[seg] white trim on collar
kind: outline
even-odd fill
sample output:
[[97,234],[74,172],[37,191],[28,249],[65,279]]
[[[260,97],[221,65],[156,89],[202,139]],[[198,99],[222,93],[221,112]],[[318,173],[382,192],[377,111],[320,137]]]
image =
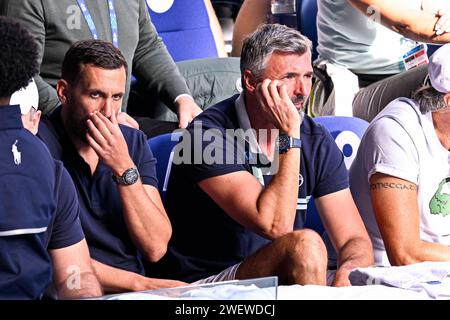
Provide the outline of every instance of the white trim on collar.
[[241,93],[235,102],[235,108],[240,128],[244,130],[249,135],[246,135],[246,140],[249,144],[252,153],[262,153],[261,149],[258,144],[256,137],[253,130],[255,130],[251,126],[248,114],[246,110],[246,106],[244,100],[244,95],[245,94]]

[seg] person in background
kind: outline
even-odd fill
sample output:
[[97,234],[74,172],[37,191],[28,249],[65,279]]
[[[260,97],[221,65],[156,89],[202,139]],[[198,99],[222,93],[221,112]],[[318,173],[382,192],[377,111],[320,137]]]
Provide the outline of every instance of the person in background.
[[[131,79],[132,74],[147,91],[157,96],[179,116],[179,124],[159,122],[148,118],[138,118],[140,127],[149,137],[160,133],[169,132],[178,127],[185,127],[201,110],[194,101],[185,82],[150,20],[145,0],[118,1],[110,0],[62,0],[58,1],[48,0],[0,0],[0,14],[16,18],[31,32],[38,44],[39,52],[40,72],[36,79],[40,98],[39,109],[45,114],[50,113],[60,104],[55,87],[61,75],[61,67],[64,55],[74,42],[87,39],[100,39],[111,42],[122,51],[130,68],[127,72],[126,90],[122,105],[122,111],[126,111]],[[119,115],[119,121],[134,127],[139,125],[124,113]],[[144,104],[138,108],[147,108]]]
[[60,161],[54,161],[44,144],[36,136],[41,113],[37,109],[37,90],[32,78],[38,71],[38,49],[31,35],[17,21],[0,16],[0,60],[2,64],[0,71],[0,267],[0,299],[40,299],[52,281],[58,299],[81,298],[100,296],[102,291],[92,268],[88,249],[81,226],[79,218],[80,209],[75,189],[69,175]]
[[372,241],[376,265],[388,266],[392,265],[397,266],[429,261],[450,261],[450,255],[450,201],[450,126],[450,81],[448,76],[450,69],[450,43],[438,49],[431,57],[428,67],[429,81],[415,92],[412,99],[400,98],[390,103],[371,123],[362,140],[356,157],[350,171],[350,184],[354,198]]
[[310,92],[312,75],[311,56],[311,42],[297,31],[282,25],[263,25],[247,38],[242,49],[241,68],[244,91],[207,109],[187,128],[182,141],[176,148],[166,199],[168,213],[175,231],[167,254],[152,270],[162,277],[176,277],[184,281],[210,282],[270,276],[278,276],[280,284],[327,284],[327,251],[321,238],[314,230],[302,229],[309,199],[314,196],[319,212],[339,258],[337,270],[329,282],[336,286],[350,286],[348,275],[353,268],[372,265],[372,254],[370,240],[354,203],[349,189],[347,172],[342,154],[329,133],[304,113],[305,102]]
[[[402,57],[421,43],[441,44],[450,42],[449,2],[442,0],[418,0],[410,1],[394,0],[390,1],[378,0],[317,0],[318,11],[317,16],[318,53],[320,57],[315,62],[317,78],[325,79],[319,89],[314,85],[314,100],[310,102],[310,114],[319,115],[341,114],[346,115],[354,115],[369,121],[392,100],[398,97],[407,96],[423,81],[427,72],[425,67],[418,67],[406,72]],[[238,55],[244,37],[270,16],[270,0],[245,0],[237,19],[234,31],[233,48],[232,55]],[[410,62],[410,67],[426,62],[424,54],[420,59]]]
[[128,65],[121,51],[108,42],[97,40],[85,40],[73,44],[64,57],[62,68],[62,77],[57,84],[57,91],[61,104],[49,117],[43,120],[39,129],[39,136],[46,144],[54,158],[62,161],[72,177],[78,192],[79,200],[82,207],[81,220],[91,254],[94,269],[105,291],[112,292],[139,291],[184,285],[179,281],[145,278],[142,259],[155,263],[165,254],[172,230],[158,191],[155,167],[156,161],[147,143],[145,135],[139,130],[118,124],[117,117],[125,94],[127,69]]

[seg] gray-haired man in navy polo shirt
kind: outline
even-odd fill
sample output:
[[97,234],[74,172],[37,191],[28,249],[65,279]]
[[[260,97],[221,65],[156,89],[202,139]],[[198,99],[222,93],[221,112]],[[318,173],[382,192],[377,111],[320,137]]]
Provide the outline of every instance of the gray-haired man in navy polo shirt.
[[[323,127],[316,124],[303,112],[305,101],[310,92],[312,74],[310,41],[295,30],[279,25],[263,25],[245,41],[241,58],[241,68],[244,91],[241,95],[232,97],[204,111],[187,129],[193,139],[182,151],[193,151],[194,161],[173,166],[167,194],[167,208],[174,230],[168,253],[161,264],[160,276],[175,276],[184,281],[210,281],[251,278],[277,275],[281,284],[327,284],[327,253],[320,236],[312,230],[302,229],[308,201],[314,195],[321,217],[339,256],[339,264],[332,284],[336,286],[350,285],[348,275],[353,268],[372,264],[371,243],[349,191],[348,178],[342,155],[330,134]],[[262,167],[268,161],[251,161],[251,159],[275,159],[279,152],[278,171]],[[233,143],[228,138],[231,132],[246,131],[245,143]],[[215,151],[213,159],[203,158],[199,162],[196,156],[212,154],[211,149]],[[198,133],[205,139],[196,141]],[[200,141],[200,148],[195,147]]]
[[39,127],[39,135],[47,145],[55,159],[61,159],[74,180],[82,207],[81,220],[93,261],[94,268],[104,289],[109,292],[136,291],[184,285],[179,281],[163,280],[144,277],[142,256],[151,262],[157,261],[165,254],[172,230],[158,191],[155,169],[155,160],[147,143],[145,135],[141,131],[118,124],[117,118],[125,91],[127,64],[121,52],[110,43],[98,40],[85,40],[74,44],[65,55],[62,67],[62,79],[58,81],[57,90],[62,105]]
[[45,145],[35,137],[40,117],[40,111],[36,111],[38,99],[37,90],[34,82],[30,82],[31,77],[37,74],[38,69],[36,44],[29,33],[16,22],[0,16],[0,60],[2,64],[0,71],[0,299],[39,299],[53,279],[54,286],[58,298],[74,298],[89,297],[101,295],[101,289],[91,267],[89,253],[79,219],[80,208],[72,181],[60,162],[53,160]]

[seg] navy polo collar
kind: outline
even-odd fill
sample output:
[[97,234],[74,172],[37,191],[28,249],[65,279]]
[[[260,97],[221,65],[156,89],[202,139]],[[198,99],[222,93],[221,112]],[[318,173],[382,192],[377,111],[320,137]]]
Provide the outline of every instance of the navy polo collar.
[[19,105],[2,105],[4,106],[0,106],[0,128],[1,130],[12,129],[22,129],[23,127],[20,108]]

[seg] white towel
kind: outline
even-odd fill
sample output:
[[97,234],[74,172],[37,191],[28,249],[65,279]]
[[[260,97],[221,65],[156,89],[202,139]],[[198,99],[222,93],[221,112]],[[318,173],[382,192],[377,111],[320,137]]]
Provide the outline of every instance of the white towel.
[[419,292],[424,291],[432,298],[437,299],[450,299],[450,262],[424,262],[406,266],[394,267],[378,267],[358,268],[353,270],[350,274],[349,279],[353,285],[384,285],[411,290]]

